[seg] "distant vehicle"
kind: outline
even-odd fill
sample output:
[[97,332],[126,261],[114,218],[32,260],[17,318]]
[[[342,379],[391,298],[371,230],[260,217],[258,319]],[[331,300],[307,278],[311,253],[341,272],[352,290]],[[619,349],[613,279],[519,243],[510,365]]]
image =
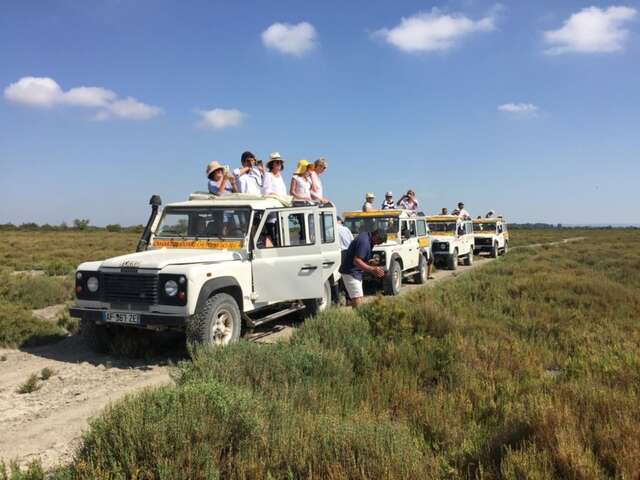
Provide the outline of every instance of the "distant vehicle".
[[[359,211],[344,213],[344,225],[348,227],[355,236],[364,231],[372,231],[379,229],[387,233],[387,241],[373,248],[371,263],[385,268],[385,276],[382,280],[381,287],[386,295],[397,295],[400,291],[403,279],[408,278],[412,279],[415,283],[422,284],[427,281],[427,265],[432,259],[428,228],[424,217],[408,210],[389,210]],[[371,283],[380,281],[365,274],[365,281]]]
[[168,205],[160,212],[160,197],[151,197],[152,213],[135,253],[100,261],[85,262],[75,272],[76,305],[70,310],[72,316],[81,318],[81,331],[93,349],[106,351],[116,329],[131,328],[159,330],[174,329],[185,331],[189,343],[225,345],[238,339],[244,326],[250,328],[297,311],[314,314],[327,308],[331,303],[332,286],[338,282],[341,252],[336,234],[336,211],[332,205],[320,206],[306,202],[297,202],[274,196],[255,196],[244,194],[232,194],[218,197],[205,193],[193,193],[187,201]]
[[474,253],[477,255],[482,252],[489,252],[491,257],[495,258],[501,254],[507,254],[509,245],[509,234],[507,228],[507,222],[501,216],[493,218],[482,218],[473,220],[474,234]]
[[451,270],[456,270],[461,259],[465,265],[472,265],[474,260],[474,248],[473,225],[472,221],[462,219],[455,215],[434,215],[427,217],[428,226],[432,243],[432,250],[436,266],[444,266]]

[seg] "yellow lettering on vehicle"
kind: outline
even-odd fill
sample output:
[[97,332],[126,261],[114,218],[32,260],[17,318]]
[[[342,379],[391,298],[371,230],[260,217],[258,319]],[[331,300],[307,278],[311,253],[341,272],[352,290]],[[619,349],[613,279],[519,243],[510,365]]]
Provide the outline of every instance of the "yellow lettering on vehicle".
[[445,231],[433,231],[432,230],[431,235],[436,236],[455,236],[455,232]]
[[427,237],[423,237],[418,239],[419,246],[423,248],[428,246],[429,244],[429,238]]
[[201,240],[169,240],[155,239],[153,242],[153,247],[160,248],[198,249],[236,250],[242,247],[242,241],[223,241]]
[[378,210],[376,211],[361,212],[359,211],[353,212],[349,212],[345,213],[345,218],[357,218],[376,217],[380,217],[399,216],[402,212],[399,210]]

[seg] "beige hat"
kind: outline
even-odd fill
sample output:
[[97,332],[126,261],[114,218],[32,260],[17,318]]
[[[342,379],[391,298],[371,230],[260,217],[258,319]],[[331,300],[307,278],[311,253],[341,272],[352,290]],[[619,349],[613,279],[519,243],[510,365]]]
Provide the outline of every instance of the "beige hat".
[[269,166],[272,162],[276,161],[280,161],[284,167],[284,160],[278,152],[274,152],[269,155],[269,159],[267,163],[267,166]]
[[371,198],[375,198],[375,195],[372,193],[370,192],[366,194],[366,198],[368,199]]
[[294,173],[296,175],[300,175],[313,166],[313,164],[309,163],[306,159],[303,159],[299,160],[295,170]]
[[223,165],[219,164],[220,163],[214,160],[209,163],[206,170],[207,176],[208,177],[215,171],[219,169],[223,169],[224,167]]

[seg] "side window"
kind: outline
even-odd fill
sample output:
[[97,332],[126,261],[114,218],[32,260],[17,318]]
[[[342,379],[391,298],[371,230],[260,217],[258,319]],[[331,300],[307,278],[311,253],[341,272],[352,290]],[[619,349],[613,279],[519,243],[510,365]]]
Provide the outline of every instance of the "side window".
[[306,244],[305,221],[305,213],[292,213],[287,215],[287,226],[289,235],[289,246],[297,246]]
[[421,237],[422,236],[427,236],[426,223],[424,220],[418,220],[417,223],[417,235]]
[[402,220],[401,223],[401,234],[402,238],[409,238],[410,236],[410,231],[409,227],[408,222],[407,220]]
[[413,221],[409,221],[409,225],[410,235],[412,237],[416,237],[416,222],[412,220]]
[[466,225],[466,233],[468,234],[472,234],[473,232],[473,227],[471,222],[467,222]]
[[257,248],[267,248],[282,247],[282,240],[280,234],[278,215],[276,212],[270,212],[257,241]]
[[334,216],[332,213],[324,212],[320,214],[321,223],[321,227],[322,243],[333,243],[335,240],[335,231]]
[[316,234],[315,221],[315,217],[314,213],[310,213],[308,214],[307,215],[307,219],[309,235],[309,240],[307,243],[311,244],[315,244],[316,242]]

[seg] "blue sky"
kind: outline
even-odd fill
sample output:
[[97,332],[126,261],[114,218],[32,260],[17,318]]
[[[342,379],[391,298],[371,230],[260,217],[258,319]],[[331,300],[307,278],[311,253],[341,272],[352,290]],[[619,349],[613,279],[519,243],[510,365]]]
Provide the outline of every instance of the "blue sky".
[[414,187],[425,211],[432,212],[463,200],[473,216],[494,208],[513,221],[541,221],[567,223],[640,223],[640,2],[560,1],[514,2],[449,1],[252,2],[170,1],[38,2],[4,1],[0,18],[0,223],[32,221],[55,224],[83,217],[99,225],[144,223],[148,214],[147,198],[157,192],[166,202],[185,199],[189,192],[205,188],[204,166],[212,159],[236,166],[247,148],[263,159],[273,150],[283,154],[287,176],[298,159],[325,156],[330,164],[324,179],[326,194],[343,211],[360,207],[365,192],[374,191],[380,200],[388,188],[397,195]]

